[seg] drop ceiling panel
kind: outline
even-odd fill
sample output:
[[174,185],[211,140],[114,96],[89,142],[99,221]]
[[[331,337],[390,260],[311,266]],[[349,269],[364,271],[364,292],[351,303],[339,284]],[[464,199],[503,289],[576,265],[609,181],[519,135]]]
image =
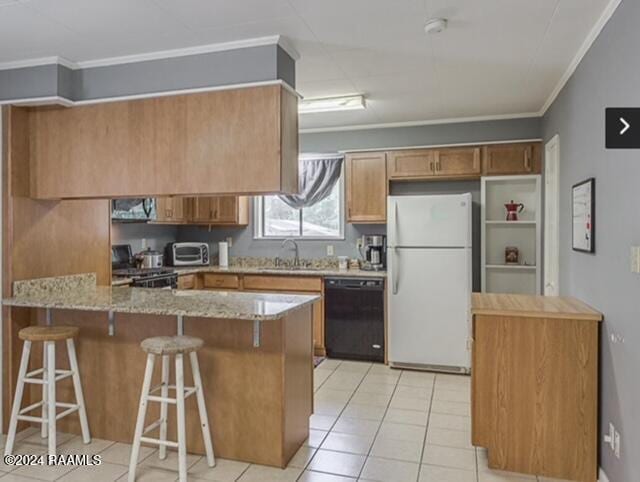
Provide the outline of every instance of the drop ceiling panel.
[[[0,62],[58,55],[75,62],[283,34],[302,55],[296,66],[299,91],[308,98],[359,92],[366,94],[369,108],[364,111],[307,115],[301,118],[301,127],[325,127],[428,120],[538,112],[560,80],[610,0],[227,0],[30,0],[17,2],[0,0]],[[449,19],[448,29],[439,35],[425,35],[423,29],[426,19],[440,16]]]
[[294,15],[294,11],[287,0],[189,0],[152,0],[158,5],[178,18],[192,29],[211,29],[230,25],[269,20]]
[[197,29],[196,33],[201,44],[209,44],[280,35],[285,36],[295,47],[297,51],[302,57],[322,55],[326,53],[322,46],[313,33],[302,19],[296,15],[252,22],[237,24],[211,29]]
[[47,56],[51,56],[64,49],[67,43],[81,41],[81,38],[69,29],[26,7],[20,3],[0,7],[0,62],[10,61]]

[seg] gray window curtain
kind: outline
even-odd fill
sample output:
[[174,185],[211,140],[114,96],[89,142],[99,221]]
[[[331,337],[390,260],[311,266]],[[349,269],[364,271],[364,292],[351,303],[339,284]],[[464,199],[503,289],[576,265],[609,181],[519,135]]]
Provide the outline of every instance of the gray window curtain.
[[299,159],[298,173],[299,179],[299,193],[294,195],[280,195],[279,198],[290,207],[298,209],[313,206],[327,197],[340,177],[341,173],[344,156],[340,155],[304,158]]

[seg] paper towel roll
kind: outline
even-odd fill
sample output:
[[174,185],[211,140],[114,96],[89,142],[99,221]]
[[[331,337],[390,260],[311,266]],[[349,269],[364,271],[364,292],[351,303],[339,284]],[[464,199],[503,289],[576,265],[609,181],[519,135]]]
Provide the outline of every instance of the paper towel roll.
[[226,242],[219,242],[219,267],[226,268],[228,267],[228,243]]

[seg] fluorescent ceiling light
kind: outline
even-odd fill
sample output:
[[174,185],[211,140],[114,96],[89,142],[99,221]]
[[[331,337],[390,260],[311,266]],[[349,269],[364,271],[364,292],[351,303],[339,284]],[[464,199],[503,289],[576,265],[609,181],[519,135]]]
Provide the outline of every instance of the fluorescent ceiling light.
[[300,114],[324,112],[343,111],[365,109],[366,105],[364,96],[360,94],[346,96],[321,98],[302,100],[298,106],[298,110]]

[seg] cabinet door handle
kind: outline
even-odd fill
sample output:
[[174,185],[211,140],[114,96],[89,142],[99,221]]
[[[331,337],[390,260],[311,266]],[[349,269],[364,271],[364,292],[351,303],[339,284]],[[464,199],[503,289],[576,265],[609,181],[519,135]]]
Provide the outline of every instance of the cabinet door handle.
[[526,148],[524,154],[524,164],[525,170],[529,171],[531,170],[530,161],[529,148]]
[[435,172],[434,166],[434,162],[432,161],[430,161],[429,167],[430,165],[429,169],[431,172]]

